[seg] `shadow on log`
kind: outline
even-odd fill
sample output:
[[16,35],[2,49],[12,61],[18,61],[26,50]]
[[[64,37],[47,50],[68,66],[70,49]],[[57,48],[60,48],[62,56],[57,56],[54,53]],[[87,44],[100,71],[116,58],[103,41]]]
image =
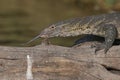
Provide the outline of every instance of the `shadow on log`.
[[108,51],[106,55],[104,54],[102,50],[97,53],[99,54],[95,55],[94,52],[94,48],[90,48],[90,45],[93,43],[89,42],[91,43],[86,43],[81,46],[76,48],[70,47],[65,47],[53,45],[40,45],[32,47],[12,47],[0,46],[0,80],[26,80],[26,76],[27,64],[26,56],[29,55],[33,58],[34,62],[33,61],[32,72],[34,80],[120,80],[120,46],[114,46]]

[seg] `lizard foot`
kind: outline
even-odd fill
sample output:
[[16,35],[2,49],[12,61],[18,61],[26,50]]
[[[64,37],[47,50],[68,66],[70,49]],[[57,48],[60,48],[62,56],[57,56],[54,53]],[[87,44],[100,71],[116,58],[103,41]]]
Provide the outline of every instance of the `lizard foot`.
[[112,46],[109,44],[106,45],[101,43],[96,43],[98,44],[91,45],[91,48],[95,48],[95,54],[97,54],[97,52],[103,49],[104,49],[104,53],[105,55],[110,48]]
[[91,45],[91,48],[95,48],[95,54],[97,54],[97,52],[105,48],[105,45],[100,43],[96,43],[98,44]]
[[106,54],[109,49],[106,45],[102,44],[94,44],[96,45],[91,45],[91,48],[95,48],[95,54],[97,54],[97,52],[103,49],[104,49],[104,54]]

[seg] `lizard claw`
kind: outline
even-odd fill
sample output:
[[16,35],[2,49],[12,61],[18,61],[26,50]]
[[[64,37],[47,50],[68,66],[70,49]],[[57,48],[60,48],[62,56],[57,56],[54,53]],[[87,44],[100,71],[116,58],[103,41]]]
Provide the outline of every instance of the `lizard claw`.
[[[103,44],[96,44],[91,46],[93,49],[95,46],[95,54],[97,54],[97,52],[105,48],[105,45]],[[106,52],[107,52],[107,51],[106,50]]]

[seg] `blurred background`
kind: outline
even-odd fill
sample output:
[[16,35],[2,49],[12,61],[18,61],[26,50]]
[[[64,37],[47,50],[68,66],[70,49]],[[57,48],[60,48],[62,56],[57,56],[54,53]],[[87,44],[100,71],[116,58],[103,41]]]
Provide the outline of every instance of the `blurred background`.
[[[53,23],[55,23],[62,20],[78,17],[88,16],[91,15],[95,15],[104,13],[108,13],[118,11],[120,11],[120,0],[0,0],[0,45],[11,46],[21,46],[19,45],[25,43],[28,41],[33,38],[40,33],[40,31],[49,25]],[[80,37],[80,36],[78,37],[59,38],[53,38],[50,40],[52,43],[53,44],[67,46],[71,46],[74,42],[74,41]],[[42,39],[39,39],[33,42],[26,46],[32,46],[40,44],[41,40]]]

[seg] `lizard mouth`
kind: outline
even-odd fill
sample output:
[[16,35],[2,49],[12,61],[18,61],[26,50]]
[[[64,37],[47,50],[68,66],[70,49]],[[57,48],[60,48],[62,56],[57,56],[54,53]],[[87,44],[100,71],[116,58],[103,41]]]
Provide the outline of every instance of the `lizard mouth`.
[[28,43],[22,44],[24,45],[28,44],[39,38],[41,38],[48,39],[48,35],[41,34],[39,35],[27,42]]
[[40,37],[43,38],[48,38],[49,36],[45,34],[40,34]]
[[48,38],[48,35],[42,35],[39,37],[44,38]]

